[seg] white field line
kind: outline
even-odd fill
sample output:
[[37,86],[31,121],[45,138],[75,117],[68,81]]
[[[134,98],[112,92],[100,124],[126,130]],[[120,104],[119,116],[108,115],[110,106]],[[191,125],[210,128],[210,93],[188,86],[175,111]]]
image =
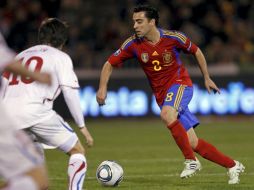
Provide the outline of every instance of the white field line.
[[[121,159],[119,162],[120,164],[125,163],[140,163],[138,162],[145,163],[143,162],[148,163],[154,163],[156,164],[158,162],[178,162],[180,163],[184,162],[184,159],[174,158],[150,158],[146,159]],[[253,158],[251,157],[238,157],[237,160],[241,161],[244,165],[244,163],[249,160],[253,160]],[[49,161],[57,165],[62,165],[63,163],[56,160],[57,161]],[[93,162],[97,162],[99,163],[103,161],[104,160],[99,160],[95,159],[97,160],[93,160]],[[202,157],[200,160],[202,164]],[[109,160],[111,160],[110,158]],[[118,161],[117,159],[116,161]]]
[[[143,178],[147,178],[158,177],[178,177],[181,175],[177,173],[174,174],[157,174],[141,175],[132,175],[124,176],[124,179]],[[226,173],[204,173],[200,174],[198,174],[196,175],[203,176],[226,176]],[[52,177],[54,178],[50,178],[50,180],[66,180],[66,177]],[[254,172],[249,172],[251,173],[244,173],[240,175],[254,176]],[[93,180],[97,178],[95,177],[87,177],[84,179],[89,180]]]

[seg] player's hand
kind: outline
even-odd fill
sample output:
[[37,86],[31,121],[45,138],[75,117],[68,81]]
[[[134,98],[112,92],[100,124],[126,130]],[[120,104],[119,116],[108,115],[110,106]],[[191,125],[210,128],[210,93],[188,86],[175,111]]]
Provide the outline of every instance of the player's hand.
[[212,90],[214,93],[214,94],[218,92],[220,95],[220,90],[213,81],[209,78],[207,79],[205,79],[205,86],[209,94],[211,93]]
[[90,133],[86,127],[84,127],[80,129],[81,132],[84,136],[86,140],[86,143],[88,147],[92,147],[94,145],[94,141],[93,138]]
[[102,88],[99,88],[98,92],[97,90],[96,99],[97,101],[100,106],[105,105],[105,101],[107,93],[107,90]]
[[52,79],[51,80],[51,75],[47,73],[35,73],[35,77],[34,77],[38,82],[46,84],[51,85]]

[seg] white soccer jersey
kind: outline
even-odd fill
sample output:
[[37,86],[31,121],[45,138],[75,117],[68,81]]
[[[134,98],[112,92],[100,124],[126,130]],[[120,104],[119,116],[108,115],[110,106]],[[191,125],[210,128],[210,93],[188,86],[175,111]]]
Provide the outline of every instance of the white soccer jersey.
[[[15,56],[14,52],[10,49],[8,47],[1,33],[0,34],[0,67],[0,74],[6,66],[8,64],[13,61],[13,60]],[[0,116],[0,132],[2,133],[1,131],[6,130],[7,126],[2,123],[5,123],[6,121],[10,121],[4,116],[3,115],[5,114],[4,110],[5,108],[0,101],[0,112],[1,110]],[[2,90],[0,87],[0,95],[2,94]],[[0,81],[1,82],[0,85],[1,87],[1,83],[5,82],[4,81]],[[2,76],[1,79],[2,80]]]
[[[6,43],[1,33],[0,34],[0,58],[1,56],[0,63],[0,75],[1,73],[7,64],[8,64],[12,61],[13,61],[15,55],[13,51],[7,47]],[[5,86],[6,86],[5,81],[1,76],[0,78],[0,99],[3,95],[3,91]]]
[[61,86],[66,86],[74,88],[79,88],[78,80],[74,72],[71,58],[65,53],[55,48],[45,45],[38,45],[30,48],[22,52],[16,56],[16,59],[22,60],[22,64],[32,71],[37,71],[50,73],[52,77],[52,85],[50,86],[36,82],[28,78],[12,75],[14,74],[5,74],[4,76],[9,79],[9,84],[5,91],[4,96],[4,101],[8,109],[17,120],[20,128],[25,128],[30,127],[38,123],[46,120],[56,113],[52,110],[53,102],[61,92]]
[[1,57],[0,62],[0,72],[2,71],[4,67],[12,61],[15,55],[13,51],[8,48],[4,39],[2,35],[1,34],[0,32],[0,59]]
[[[42,163],[43,160],[40,159],[40,155],[36,151],[36,150],[31,141],[22,131],[17,131],[16,128],[17,124],[13,118],[9,116],[12,115],[6,112],[6,107],[3,105],[1,99],[0,101],[0,153],[1,151],[0,158],[0,176],[5,178],[5,179],[9,180],[26,172],[33,168],[37,165]],[[0,32],[0,73],[4,69],[6,65],[12,62],[15,56],[14,52],[8,48]]]

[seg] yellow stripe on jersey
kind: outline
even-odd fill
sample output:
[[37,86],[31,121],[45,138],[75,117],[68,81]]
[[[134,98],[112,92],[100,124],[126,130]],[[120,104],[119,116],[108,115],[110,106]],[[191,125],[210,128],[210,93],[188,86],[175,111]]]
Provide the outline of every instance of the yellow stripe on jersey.
[[186,36],[178,32],[174,31],[175,32],[171,31],[164,31],[163,33],[164,35],[178,38],[181,42],[185,44],[187,39]]
[[183,34],[179,32],[175,31],[168,31],[166,30],[162,33],[165,35],[174,36],[178,36],[184,40],[186,40],[186,36]]
[[125,41],[121,46],[121,49],[124,49],[127,44],[134,39],[135,39],[135,36],[134,35],[130,37],[126,40]]
[[184,85],[180,85],[180,86],[177,92],[176,98],[174,104],[174,108],[176,108],[178,110],[180,103],[182,99],[183,93],[185,89],[186,86]]

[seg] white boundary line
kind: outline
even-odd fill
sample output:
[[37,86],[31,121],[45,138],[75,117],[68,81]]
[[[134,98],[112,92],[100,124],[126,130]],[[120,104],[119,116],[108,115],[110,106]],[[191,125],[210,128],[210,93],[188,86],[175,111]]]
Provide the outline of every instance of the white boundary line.
[[[157,174],[141,175],[132,175],[124,176],[124,179],[142,178],[161,177],[179,177],[181,175],[177,173],[173,174]],[[224,173],[205,173],[195,175],[197,176],[201,176],[199,177],[206,176],[226,176],[226,172]],[[62,177],[56,177],[58,178],[52,177],[54,178],[50,178],[50,180],[66,180],[66,178],[64,177],[60,178]],[[247,173],[243,173],[240,175],[254,176],[254,172],[249,173],[245,172]],[[92,180],[96,179],[96,177],[87,177],[84,179]]]

